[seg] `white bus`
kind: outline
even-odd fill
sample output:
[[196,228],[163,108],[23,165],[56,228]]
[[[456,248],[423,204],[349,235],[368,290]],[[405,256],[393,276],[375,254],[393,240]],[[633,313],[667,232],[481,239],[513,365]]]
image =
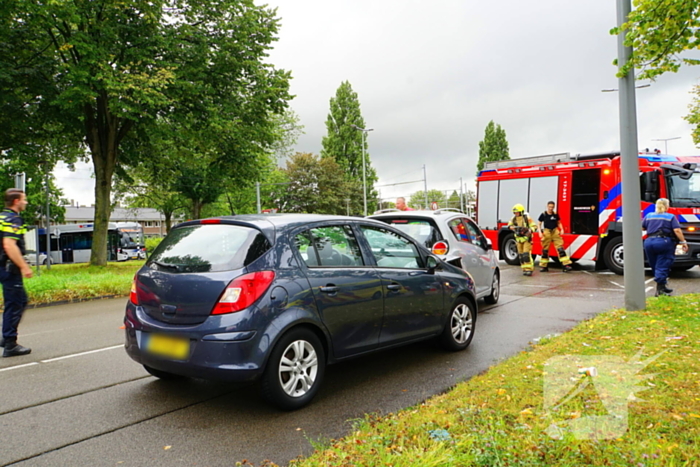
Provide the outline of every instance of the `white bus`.
[[[90,258],[95,224],[89,223],[84,224],[76,224],[56,225],[50,227],[50,256],[52,264],[89,262]],[[39,251],[39,262],[45,265],[47,248],[46,241],[46,229],[39,228],[39,246],[36,245],[36,233],[32,228],[25,236],[27,243],[28,258],[34,265],[36,261],[36,251]],[[130,258],[122,251],[121,233],[115,223],[109,223],[108,230],[107,261],[124,261]]]
[[115,224],[119,235],[119,249],[118,253],[123,253],[130,259],[145,259],[145,241],[143,227],[137,222],[118,222]]

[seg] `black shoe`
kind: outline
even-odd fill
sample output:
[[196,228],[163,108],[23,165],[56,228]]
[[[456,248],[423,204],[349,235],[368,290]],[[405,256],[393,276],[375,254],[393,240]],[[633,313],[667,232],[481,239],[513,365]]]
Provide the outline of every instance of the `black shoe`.
[[530,270],[526,271],[523,271],[523,275],[527,276],[531,276],[532,275],[532,271],[528,271]]
[[542,272],[549,272],[549,268],[545,266],[546,267],[541,267],[539,271]]
[[571,272],[572,270],[572,266],[570,265],[564,265],[563,268],[563,272]]
[[670,296],[670,295],[673,290],[668,288],[667,288],[665,284],[659,284],[657,283],[656,291],[655,293],[655,297],[664,296]]
[[14,344],[8,343],[4,348],[3,357],[9,357],[25,355],[31,353],[31,349],[20,345],[15,343]]
[[5,344],[5,342],[4,338],[0,338],[0,348],[4,348]]

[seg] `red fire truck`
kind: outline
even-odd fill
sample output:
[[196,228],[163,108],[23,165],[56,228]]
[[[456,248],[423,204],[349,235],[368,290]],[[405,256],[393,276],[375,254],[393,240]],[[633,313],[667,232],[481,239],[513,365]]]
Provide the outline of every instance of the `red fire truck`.
[[[622,239],[622,190],[619,152],[594,154],[556,154],[487,163],[477,178],[477,222],[500,255],[508,264],[519,264],[514,236],[506,227],[512,216],[512,207],[518,203],[524,205],[532,219],[537,220],[549,201],[555,201],[565,232],[563,236],[565,249],[572,260],[595,260],[596,269],[609,269],[618,274],[623,274],[624,259]],[[700,156],[677,157],[655,153],[639,154],[642,217],[654,209],[656,200],[661,197],[668,198],[671,206],[669,211],[677,216],[689,247],[687,254],[675,256],[674,270],[686,270],[700,263]],[[536,233],[533,238],[533,255],[542,255],[539,237]],[[551,246],[550,257],[556,258],[557,254]]]

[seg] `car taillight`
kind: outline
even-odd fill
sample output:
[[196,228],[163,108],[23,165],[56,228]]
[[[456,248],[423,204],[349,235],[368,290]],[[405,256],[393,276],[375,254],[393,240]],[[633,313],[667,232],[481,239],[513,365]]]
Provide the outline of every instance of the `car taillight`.
[[433,245],[432,249],[432,253],[438,255],[446,255],[449,250],[449,246],[446,242],[442,241],[438,241]]
[[135,305],[139,305],[137,293],[137,280],[136,276],[135,276],[132,282],[130,293],[130,299],[131,303]]
[[239,311],[248,307],[258,300],[266,291],[274,279],[275,275],[274,271],[260,271],[241,276],[236,278],[230,282],[212,311],[211,315],[225,314]]

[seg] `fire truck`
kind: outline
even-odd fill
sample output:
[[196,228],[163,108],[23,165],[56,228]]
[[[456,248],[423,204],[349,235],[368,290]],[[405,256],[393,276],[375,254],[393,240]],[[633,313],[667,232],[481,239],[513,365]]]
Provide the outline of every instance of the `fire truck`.
[[[515,240],[507,225],[513,215],[512,208],[517,203],[524,205],[531,218],[536,222],[549,201],[554,201],[564,229],[564,247],[572,260],[594,260],[597,269],[608,269],[618,274],[623,274],[624,258],[622,235],[622,205],[621,160],[619,151],[593,154],[576,154],[564,153],[487,163],[477,177],[477,222],[491,242],[493,247],[509,265],[519,264]],[[640,216],[653,212],[657,198],[668,198],[670,202],[669,212],[676,215],[689,246],[687,254],[677,254],[673,269],[686,270],[700,263],[700,156],[679,157],[661,154],[657,152],[639,153],[639,180],[641,189]],[[541,255],[540,237],[536,232],[533,237],[533,255]],[[550,257],[554,259],[558,256],[551,245]]]

